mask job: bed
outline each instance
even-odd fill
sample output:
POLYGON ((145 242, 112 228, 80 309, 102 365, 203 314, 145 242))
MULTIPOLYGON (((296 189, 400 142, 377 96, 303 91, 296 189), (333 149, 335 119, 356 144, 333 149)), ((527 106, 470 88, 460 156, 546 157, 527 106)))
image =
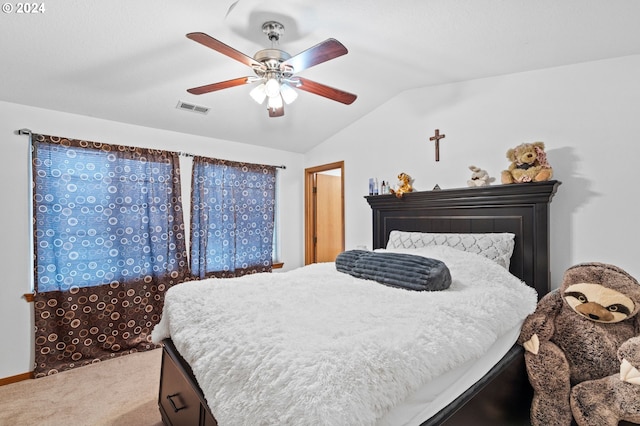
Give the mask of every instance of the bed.
POLYGON ((362 279, 336 270, 336 264, 311 265, 281 274, 243 278, 237 282, 203 282, 182 284, 167 296, 162 320, 154 330, 154 339, 164 344, 158 405, 165 425, 218 425, 235 424, 308 424, 337 424, 408 425, 527 424, 531 393, 524 368, 522 349, 514 343, 520 327, 517 322, 535 307, 535 302, 550 290, 549 204, 560 182, 546 182, 406 193, 401 199, 389 194, 365 197, 372 209, 374 255, 389 256, 401 253, 444 261, 455 278, 447 291, 413 292, 362 279), (477 242, 509 234, 513 237, 510 252, 503 263, 453 247, 466 237, 477 242), (436 312, 430 304, 439 299, 467 315, 477 315, 472 322, 458 327, 454 311, 441 322, 423 313, 436 312), (433 322, 449 342, 431 346, 426 324, 433 322), (490 311, 494 306, 516 322, 503 326, 490 311), (482 281, 484 272, 489 275, 483 296, 465 274, 482 281), (393 317, 391 333, 385 334, 382 312, 393 317), (324 285, 302 287, 295 283, 318 278, 324 285), (488 338, 476 340, 455 333, 462 329, 488 338), (298 287, 304 289, 293 297, 303 309, 285 302, 298 287), (464 291, 473 291, 472 302, 458 302, 464 291), (304 316, 316 304, 327 313, 304 316), (462 352, 454 348, 458 341, 471 342, 462 352), (403 352, 373 352, 374 347, 383 351, 402 346, 403 352), (505 282, 504 286, 489 290, 491 281, 505 282), (347 358, 333 358, 333 352, 346 352, 347 358), (262 387, 246 387, 248 381, 262 383, 262 387), (344 365, 349 372, 348 381, 341 376, 344 365), (266 316, 267 312, 282 312, 282 317, 266 316), (312 352, 321 357, 300 360, 312 352), (295 348, 291 347, 290 335, 296 335, 295 348), (328 390, 323 383, 341 384, 328 390), (256 329, 266 336, 253 336, 256 329), (198 326, 183 326, 189 320, 198 326), (231 311, 244 313, 232 318, 231 311), (297 351, 299 347, 316 350, 297 351), (286 358, 294 351, 296 358, 286 358))

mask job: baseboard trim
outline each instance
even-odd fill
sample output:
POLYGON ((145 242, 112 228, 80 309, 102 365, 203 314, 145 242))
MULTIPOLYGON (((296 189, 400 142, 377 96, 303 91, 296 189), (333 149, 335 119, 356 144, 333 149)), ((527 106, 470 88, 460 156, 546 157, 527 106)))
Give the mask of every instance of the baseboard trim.
POLYGON ((2 386, 34 378, 34 376, 33 372, 27 372, 29 373, 24 373, 17 375, 4 378, 0 378, 0 386, 2 386))

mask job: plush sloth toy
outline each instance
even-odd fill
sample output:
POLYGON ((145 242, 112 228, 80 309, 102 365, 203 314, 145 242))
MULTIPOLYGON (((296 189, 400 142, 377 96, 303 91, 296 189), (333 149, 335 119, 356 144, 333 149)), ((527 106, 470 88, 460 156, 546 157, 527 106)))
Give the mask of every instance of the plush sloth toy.
POLYGON ((586 263, 572 266, 565 273, 561 287, 541 299, 534 313, 525 320, 518 342, 525 348, 525 361, 529 380, 535 392, 531 407, 531 421, 533 426, 570 425, 573 417, 579 426, 594 425, 617 425, 620 420, 640 422, 640 317, 640 283, 619 267, 601 263, 586 263))

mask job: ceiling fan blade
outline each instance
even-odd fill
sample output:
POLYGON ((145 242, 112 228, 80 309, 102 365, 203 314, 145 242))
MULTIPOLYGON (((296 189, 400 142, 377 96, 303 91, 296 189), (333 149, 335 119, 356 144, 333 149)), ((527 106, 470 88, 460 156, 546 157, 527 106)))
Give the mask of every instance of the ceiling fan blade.
POLYGON ((302 90, 325 97, 329 99, 349 105, 355 101, 358 95, 353 94, 318 83, 311 80, 299 77, 295 78, 299 80, 299 84, 295 86, 298 89, 302 90))
POLYGON ((278 108, 268 108, 269 113, 269 117, 280 117, 284 115, 284 106, 282 106, 278 108))
POLYGON ((251 57, 244 54, 202 32, 195 32, 186 34, 186 37, 203 45, 217 51, 250 67, 262 67, 262 65, 251 57))
POLYGON ((349 52, 348 51, 345 46, 338 41, 332 38, 326 40, 292 57, 281 64, 281 68, 288 66, 292 67, 294 72, 297 73, 303 70, 343 55, 349 52))
POLYGON ((238 86, 252 82, 249 77, 242 77, 234 79, 225 81, 206 85, 189 89, 187 91, 192 94, 197 95, 208 93, 224 89, 238 86))

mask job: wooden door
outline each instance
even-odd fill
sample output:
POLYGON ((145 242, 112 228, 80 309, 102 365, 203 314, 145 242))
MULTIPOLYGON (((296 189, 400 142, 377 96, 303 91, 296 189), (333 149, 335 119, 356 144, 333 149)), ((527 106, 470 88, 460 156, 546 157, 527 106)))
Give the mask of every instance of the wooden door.
POLYGON ((315 203, 316 209, 315 215, 316 219, 315 262, 333 262, 338 254, 343 250, 341 190, 341 176, 336 176, 317 172, 316 177, 315 203))
POLYGON ((344 162, 337 162, 320 166, 305 169, 305 264, 334 261, 336 257, 344 248, 344 162))

